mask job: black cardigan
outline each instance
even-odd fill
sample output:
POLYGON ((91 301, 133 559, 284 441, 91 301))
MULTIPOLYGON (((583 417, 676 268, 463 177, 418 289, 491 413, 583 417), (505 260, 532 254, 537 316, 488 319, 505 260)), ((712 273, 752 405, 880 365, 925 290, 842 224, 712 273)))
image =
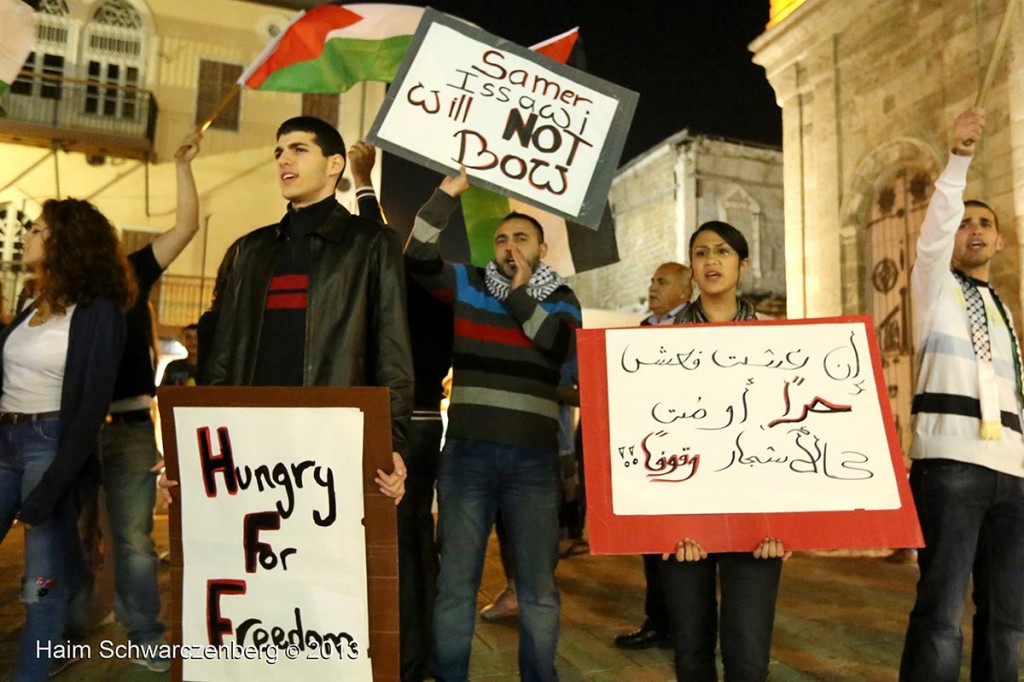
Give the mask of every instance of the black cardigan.
MULTIPOLYGON (((87 304, 79 304, 72 313, 60 409, 57 455, 37 486, 30 492, 22 504, 19 518, 27 524, 39 524, 50 520, 82 469, 95 454, 98 436, 110 404, 125 339, 124 311, 110 298, 98 298, 87 304)), ((0 334, 0 392, 3 378, 3 348, 11 331, 35 312, 33 306, 23 311, 0 334)))

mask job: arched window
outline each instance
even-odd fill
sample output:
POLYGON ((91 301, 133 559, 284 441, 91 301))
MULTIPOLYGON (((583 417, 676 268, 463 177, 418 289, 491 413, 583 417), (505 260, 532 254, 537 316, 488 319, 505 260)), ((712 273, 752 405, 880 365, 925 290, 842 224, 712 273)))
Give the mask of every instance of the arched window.
POLYGON ((145 34, 142 16, 128 0, 106 0, 96 10, 84 31, 82 52, 89 82, 86 93, 83 110, 85 114, 119 119, 136 120, 140 114, 137 89, 142 87, 145 61, 145 34))
POLYGON ((69 9, 66 0, 41 0, 38 12, 35 50, 31 53, 22 69, 22 73, 11 86, 11 94, 54 100, 60 100, 62 96, 60 78, 64 76, 67 65, 72 61, 70 57, 71 51, 69 9))

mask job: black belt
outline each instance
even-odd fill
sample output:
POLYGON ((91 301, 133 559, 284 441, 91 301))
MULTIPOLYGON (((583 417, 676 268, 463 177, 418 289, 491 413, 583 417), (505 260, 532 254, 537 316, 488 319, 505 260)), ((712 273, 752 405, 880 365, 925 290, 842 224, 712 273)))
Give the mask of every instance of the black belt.
POLYGON ((59 418, 61 412, 57 411, 50 411, 52 412, 32 413, 0 412, 0 425, 15 425, 21 423, 33 422, 41 420, 59 418))
POLYGON ((106 422, 111 424, 116 423, 131 424, 149 422, 152 418, 151 412, 149 408, 143 408, 139 409, 117 412, 112 412, 107 415, 106 422))

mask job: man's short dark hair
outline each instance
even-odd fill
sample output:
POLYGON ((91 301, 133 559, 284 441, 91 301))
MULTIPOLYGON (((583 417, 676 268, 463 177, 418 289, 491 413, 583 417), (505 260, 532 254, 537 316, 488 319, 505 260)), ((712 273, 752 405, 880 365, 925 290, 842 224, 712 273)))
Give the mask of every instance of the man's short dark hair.
POLYGON ((499 226, 504 223, 510 220, 517 219, 527 221, 534 227, 538 234, 539 239, 539 243, 544 244, 544 231, 542 226, 538 220, 532 216, 527 214, 514 211, 512 211, 499 221, 499 226))
POLYGON ((304 132, 312 134, 315 142, 320 148, 325 157, 340 154, 346 160, 345 144, 342 137, 335 127, 323 120, 312 116, 299 116, 287 120, 280 125, 276 134, 276 139, 293 132, 304 132))
POLYGON ((963 202, 965 207, 980 207, 986 209, 991 212, 995 221, 995 226, 998 233, 999 230, 999 221, 998 216, 994 210, 987 204, 981 200, 973 199, 969 199, 963 202))

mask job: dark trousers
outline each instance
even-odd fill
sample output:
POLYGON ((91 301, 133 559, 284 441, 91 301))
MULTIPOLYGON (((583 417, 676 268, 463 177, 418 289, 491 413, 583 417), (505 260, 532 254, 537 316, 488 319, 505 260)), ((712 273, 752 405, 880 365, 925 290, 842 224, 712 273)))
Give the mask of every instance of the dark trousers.
POLYGON ((645 605, 645 612, 646 622, 650 627, 666 634, 670 628, 670 624, 661 577, 659 565, 662 561, 659 554, 644 554, 643 559, 643 565, 646 582, 645 605))
POLYGON ((400 669, 402 682, 419 682, 424 679, 433 643, 432 622, 439 562, 434 536, 434 520, 431 512, 440 454, 441 420, 415 420, 411 423, 405 460, 407 468, 406 491, 397 511, 399 554, 400 669))
MULTIPOLYGON (((985 648, 983 652, 973 652, 972 665, 984 669, 984 679, 996 682, 1017 680, 1020 647, 1024 637, 1024 579, 1020 578, 1024 559, 1024 479, 980 466, 951 460, 917 460, 911 469, 910 482, 926 546, 919 553, 920 578, 917 587, 917 598, 910 616, 899 677, 906 682, 951 682, 958 679, 962 651, 961 616, 972 570, 977 571, 975 597, 981 610, 982 632, 975 635, 976 646, 985 648), (984 530, 985 542, 978 543, 984 530)), ((981 679, 976 671, 972 671, 972 679, 981 679)))
POLYGON ((781 559, 757 559, 750 553, 719 553, 697 562, 660 561, 659 566, 673 638, 677 680, 691 682, 713 682, 718 679, 715 662, 716 634, 720 642, 726 681, 732 682, 761 682, 767 678, 776 603, 782 565, 781 559), (716 572, 721 581, 721 601, 720 618, 716 595, 716 572))

